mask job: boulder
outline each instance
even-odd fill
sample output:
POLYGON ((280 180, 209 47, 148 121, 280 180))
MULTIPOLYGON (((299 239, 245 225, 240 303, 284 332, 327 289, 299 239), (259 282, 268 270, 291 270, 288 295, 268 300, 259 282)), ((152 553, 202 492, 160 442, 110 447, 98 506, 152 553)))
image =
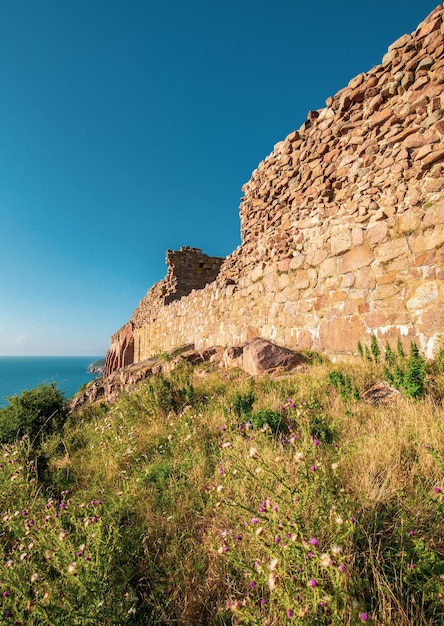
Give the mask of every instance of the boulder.
POLYGON ((378 383, 374 385, 363 394, 362 398, 364 401, 374 405, 381 404, 388 404, 392 402, 400 396, 400 391, 390 386, 387 382, 383 380, 378 383))
POLYGON ((278 346, 269 341, 259 338, 257 338, 244 345, 242 355, 242 369, 252 376, 260 375, 271 370, 291 370, 306 363, 307 359, 302 354, 283 347, 278 346))

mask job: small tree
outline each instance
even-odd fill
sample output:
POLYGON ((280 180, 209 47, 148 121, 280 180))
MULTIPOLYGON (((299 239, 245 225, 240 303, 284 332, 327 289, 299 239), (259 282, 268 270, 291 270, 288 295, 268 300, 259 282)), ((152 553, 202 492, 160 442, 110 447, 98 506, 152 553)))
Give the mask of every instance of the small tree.
POLYGON ((65 399, 63 395, 56 387, 55 382, 48 385, 42 384, 31 390, 23 390, 20 396, 16 395, 6 398, 10 405, 0 411, 0 442, 9 443, 27 434, 34 445, 39 445, 43 434, 49 434, 62 427, 66 419, 67 413, 64 403, 65 399))

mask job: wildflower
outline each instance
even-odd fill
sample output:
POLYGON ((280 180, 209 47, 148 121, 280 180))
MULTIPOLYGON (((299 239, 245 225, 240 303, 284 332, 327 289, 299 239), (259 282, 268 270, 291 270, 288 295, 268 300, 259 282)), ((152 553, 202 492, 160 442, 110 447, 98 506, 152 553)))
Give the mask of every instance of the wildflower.
POLYGON ((60 509, 62 510, 66 508, 66 504, 63 500, 60 504, 60 509))
POLYGON ((310 559, 314 557, 314 553, 311 551, 309 551, 307 557, 308 555, 308 559, 309 557, 310 559))
POLYGON ((76 552, 76 556, 78 557, 82 556, 82 555, 84 551, 86 546, 85 544, 81 544, 76 552))
POLYGON ((261 598, 260 601, 260 603, 262 606, 266 604, 266 602, 265 598, 261 598))
POLYGON ((256 583, 255 581, 251 581, 249 585, 251 587, 249 588, 254 588, 256 587, 256 583))
POLYGON ((415 534, 413 530, 409 530, 408 534, 410 535, 408 536, 413 536, 415 534))
POLYGON ((322 553, 319 560, 321 566, 324 567, 329 567, 333 565, 333 562, 329 554, 327 553, 322 553))
POLYGON ((8 597, 9 596, 9 592, 5 590, 5 591, 2 592, 2 596, 4 597, 8 597))
POLYGON ((268 579, 268 584, 270 591, 273 591, 275 588, 277 584, 277 577, 275 573, 274 572, 270 572, 268 579))
POLYGON ((332 470, 334 470, 334 471, 338 469, 339 465, 336 461, 335 463, 332 463, 331 466, 332 470))
POLYGON ((343 518, 341 516, 337 516, 335 519, 335 523, 339 525, 342 525, 343 523, 343 518))
POLYGON ((359 616, 362 621, 367 621, 368 619, 368 614, 366 612, 363 612, 359 613, 359 616))
POLYGON ((441 489, 439 487, 435 487, 434 490, 435 493, 441 493, 441 489))
POLYGON ((318 439, 314 438, 313 437, 312 443, 313 441, 313 445, 318 446, 320 443, 318 439))
POLYGON ((67 534, 66 530, 62 529, 59 533, 58 537, 60 541, 64 540, 67 534))
POLYGON ((304 459, 304 454, 301 452, 296 452, 294 457, 295 461, 302 462, 304 459))
POLYGON ((315 472, 317 469, 315 465, 313 465, 310 467, 310 471, 315 472))
POLYGON ((221 444, 221 448, 230 448, 232 447, 232 443, 230 442, 225 442, 221 444))
POLYGON ((313 578, 314 579, 310 579, 309 584, 309 586, 313 587, 313 588, 317 586, 318 586, 318 584, 317 580, 313 578))
POLYGON ((263 527, 259 527, 258 529, 257 527, 256 533, 255 531, 256 536, 260 536, 261 535, 263 531, 263 527))
POLYGON ((286 614, 288 619, 291 619, 293 616, 293 611, 290 609, 288 609, 286 614))
POLYGON ((343 572, 345 570, 345 566, 342 564, 338 566, 338 570, 341 572, 343 572))
POLYGON ((255 474, 258 474, 262 472, 262 468, 261 467, 257 467, 255 470, 255 474))
POLYGON ((31 583, 37 582, 39 578, 39 577, 37 573, 33 573, 30 578, 31 583))
POLYGON ((257 458, 258 454, 258 452, 256 448, 255 447, 251 447, 249 451, 249 454, 250 458, 257 458))
POLYGON ((342 551, 342 547, 335 544, 333 544, 331 548, 333 554, 336 555, 340 554, 342 551))
POLYGON ((310 544, 314 546, 316 546, 318 542, 319 541, 315 538, 311 538, 310 540, 310 544))
POLYGON ((274 571, 277 568, 278 564, 278 559, 275 558, 270 562, 269 567, 270 571, 274 571))
POLYGON ((71 575, 75 575, 77 574, 76 570, 76 566, 77 567, 75 562, 71 562, 68 567, 68 573, 73 574, 71 575))
POLYGON ((256 525, 258 523, 258 519, 254 517, 251 519, 251 523, 254 525, 256 525))

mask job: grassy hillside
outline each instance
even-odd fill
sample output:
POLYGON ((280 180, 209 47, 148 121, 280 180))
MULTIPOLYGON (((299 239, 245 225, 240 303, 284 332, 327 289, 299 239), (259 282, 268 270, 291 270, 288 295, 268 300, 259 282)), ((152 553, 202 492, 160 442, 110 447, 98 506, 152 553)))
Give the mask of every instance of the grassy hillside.
MULTIPOLYGON (((239 371, 214 371, 207 365, 193 368, 185 362, 168 376, 152 377, 131 394, 122 394, 116 404, 89 406, 65 419, 63 427, 45 428, 36 439, 26 435, 2 444, 0 463, 0 534, 4 556, 0 566, 0 624, 56 625, 167 624, 187 625, 258 624, 337 625, 367 623, 401 626, 444 623, 444 418, 444 358, 426 367, 421 359, 390 353, 382 356, 376 346, 363 350, 359 364, 336 365, 315 357, 306 372, 276 380, 267 376, 254 380, 239 371), (362 393, 385 376, 404 391, 387 406, 368 404, 361 399, 362 393)), ((0 435, 11 419, 0 411, 0 435)))

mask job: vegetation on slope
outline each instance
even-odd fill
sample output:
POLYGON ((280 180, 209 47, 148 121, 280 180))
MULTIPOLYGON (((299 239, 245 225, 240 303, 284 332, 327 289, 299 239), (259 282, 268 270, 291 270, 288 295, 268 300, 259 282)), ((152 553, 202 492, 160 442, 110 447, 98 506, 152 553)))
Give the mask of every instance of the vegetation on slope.
MULTIPOLYGON (((374 346, 364 351, 360 365, 335 365, 314 357, 308 372, 278 379, 251 379, 239 371, 221 372, 184 363, 169 375, 150 378, 131 394, 122 394, 116 404, 90 406, 66 417, 62 428, 49 420, 36 440, 18 428, 16 439, 4 435, 5 413, 0 411, 0 529, 3 557, 0 567, 0 623, 43 625, 129 624, 178 625, 266 624, 335 625, 367 623, 401 626, 444 623, 444 531, 442 527, 444 478, 444 353, 427 368, 413 348, 408 357, 398 350, 381 355, 374 346), (364 391, 384 376, 384 369, 404 392, 389 405, 371 406, 360 399, 364 391)), ((32 425, 32 417, 18 397, 13 403, 24 421, 32 425)))

